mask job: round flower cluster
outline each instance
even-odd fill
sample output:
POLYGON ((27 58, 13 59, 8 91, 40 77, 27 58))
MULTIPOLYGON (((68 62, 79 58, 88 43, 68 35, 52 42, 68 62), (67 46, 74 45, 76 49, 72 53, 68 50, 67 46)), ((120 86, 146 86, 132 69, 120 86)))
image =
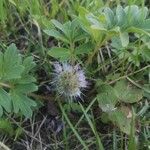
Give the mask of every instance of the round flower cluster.
POLYGON ((81 91, 82 89, 87 87, 87 82, 85 77, 84 72, 80 67, 81 66, 77 65, 73 66, 67 63, 63 63, 55 62, 54 65, 55 71, 54 75, 54 80, 53 82, 56 88, 56 91, 61 95, 63 95, 67 97, 73 98, 80 97, 82 92, 81 91))

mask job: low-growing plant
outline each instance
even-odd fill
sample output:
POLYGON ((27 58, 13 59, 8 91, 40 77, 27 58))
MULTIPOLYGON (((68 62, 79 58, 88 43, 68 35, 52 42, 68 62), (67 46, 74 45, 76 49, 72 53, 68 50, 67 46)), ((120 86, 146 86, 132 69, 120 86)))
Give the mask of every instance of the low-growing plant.
MULTIPOLYGON (((145 69, 145 70, 149 68, 149 65, 138 71, 136 67, 139 67, 143 62, 148 65, 149 59, 149 49, 150 27, 150 21, 148 17, 148 8, 143 6, 144 7, 139 7, 136 5, 130 5, 123 8, 122 6, 118 5, 116 9, 112 9, 108 7, 102 7, 97 11, 93 13, 89 12, 89 10, 84 7, 78 6, 78 11, 79 15, 74 16, 75 18, 72 22, 70 21, 63 24, 55 20, 51 20, 55 27, 49 30, 44 30, 45 33, 57 39, 59 47, 52 47, 48 52, 49 55, 55 59, 64 62, 68 62, 72 64, 79 62, 81 62, 88 73, 88 69, 92 64, 94 68, 90 68, 93 72, 89 75, 95 75, 94 72, 98 72, 103 76, 95 78, 96 84, 94 90, 96 90, 97 94, 95 98, 98 103, 99 108, 101 109, 103 113, 101 117, 103 122, 108 123, 110 120, 115 126, 119 127, 122 132, 130 135, 129 146, 130 149, 138 147, 137 146, 135 133, 136 127, 135 128, 136 114, 131 108, 134 104, 139 102, 144 96, 145 91, 148 95, 150 93, 147 88, 143 88, 132 80, 133 75, 145 69), (128 72, 128 66, 123 66, 123 69, 121 64, 129 64, 134 66, 132 71, 128 72), (104 71, 100 71, 99 66, 101 67, 101 62, 103 62, 105 67, 109 68, 104 71), (118 68, 113 66, 122 67, 111 74, 108 73, 118 68), (94 64, 97 59, 98 65, 98 69, 94 64), (118 60, 124 62, 120 64, 116 64, 118 60), (107 61, 111 63, 109 66, 105 64, 107 61), (109 58, 105 56, 106 52, 109 58), (104 78, 104 74, 106 75, 104 78)), ((93 132, 96 137, 97 142, 99 141, 99 137, 94 129, 93 124, 88 116, 88 112, 85 111, 82 105, 79 111, 83 111, 84 115, 93 131, 93 132)), ((73 128, 68 119, 64 113, 64 116, 71 128, 73 128)), ((82 139, 79 139, 84 147, 86 143, 82 143, 82 139)), ((68 78, 68 82, 72 83, 71 82, 71 78, 68 78)), ((78 133, 72 129, 75 134, 78 133)), ((78 139, 80 135, 76 135, 78 139)), ((68 104, 72 107, 74 105, 68 104)), ((101 147, 101 141, 99 146, 101 147)))
POLYGON ((34 76, 30 73, 35 65, 34 60, 33 62, 33 57, 31 56, 24 58, 20 55, 15 45, 11 44, 4 52, 0 52, 0 101, 0 116, 4 115, 4 111, 8 112, 9 113, 14 113, 23 115, 26 117, 31 117, 32 115, 32 108, 36 106, 36 102, 29 98, 29 94, 35 91, 37 91, 38 88, 36 84, 35 85, 36 80, 34 76))
POLYGON ((8 136, 8 146, 12 145, 12 149, 26 147, 26 149, 87 149, 96 149, 100 150, 107 149, 127 149, 132 150, 148 148, 150 135, 149 126, 149 114, 150 84, 150 25, 149 0, 113 0, 109 1, 103 0, 53 0, 49 1, 45 0, 26 0, 22 1, 18 0, 0 0, 0 26, 1 30, 0 37, 0 131, 0 145, 5 146, 5 140, 4 136, 8 136), (45 100, 43 107, 39 109, 39 101, 35 100, 45 100), (8 46, 8 43, 15 43, 8 46))

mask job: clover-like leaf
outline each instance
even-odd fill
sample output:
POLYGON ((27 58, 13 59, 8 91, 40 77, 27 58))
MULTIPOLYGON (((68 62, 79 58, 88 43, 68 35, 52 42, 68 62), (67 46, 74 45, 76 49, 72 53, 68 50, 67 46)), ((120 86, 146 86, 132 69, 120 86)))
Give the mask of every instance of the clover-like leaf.
POLYGON ((115 106, 118 101, 114 91, 113 87, 112 87, 108 85, 102 85, 99 90, 99 95, 98 93, 97 98, 99 105, 99 107, 105 112, 110 112, 114 110, 115 110, 115 106))
POLYGON ((109 112, 109 116, 108 114, 110 120, 116 125, 120 128, 121 131, 129 135, 130 134, 131 124, 131 117, 128 117, 126 113, 123 109, 118 109, 114 111, 110 113, 109 112))
POLYGON ((130 85, 124 80, 120 80, 122 81, 118 81, 115 86, 114 88, 117 98, 118 96, 119 101, 122 101, 128 103, 132 103, 137 102, 142 99, 143 95, 143 94, 142 90, 136 88, 132 88, 134 87, 130 85))

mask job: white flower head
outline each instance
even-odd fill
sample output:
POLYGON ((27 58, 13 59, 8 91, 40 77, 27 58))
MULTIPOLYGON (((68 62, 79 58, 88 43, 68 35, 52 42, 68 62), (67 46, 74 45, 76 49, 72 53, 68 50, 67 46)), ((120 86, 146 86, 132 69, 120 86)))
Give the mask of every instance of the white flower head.
POLYGON ((80 97, 82 92, 80 91, 83 89, 87 87, 87 83, 86 78, 84 72, 80 67, 79 64, 73 66, 67 63, 62 63, 56 62, 54 63, 55 73, 54 81, 53 83, 55 84, 56 90, 59 93, 57 94, 63 95, 67 97, 73 98, 80 97))

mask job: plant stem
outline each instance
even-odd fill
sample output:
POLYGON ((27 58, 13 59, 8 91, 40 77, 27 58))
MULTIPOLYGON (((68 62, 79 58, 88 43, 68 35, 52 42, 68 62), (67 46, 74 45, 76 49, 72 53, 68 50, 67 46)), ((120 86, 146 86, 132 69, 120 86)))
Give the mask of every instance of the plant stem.
POLYGON ((122 76, 114 80, 109 82, 108 84, 112 84, 122 79, 124 79, 130 76, 140 72, 146 69, 150 68, 150 65, 149 65, 147 66, 146 66, 142 68, 141 69, 134 72, 130 73, 127 75, 122 76))
POLYGON ((11 86, 5 83, 1 83, 0 81, 0 86, 8 88, 11 88, 11 86))
POLYGON ((91 63, 93 58, 95 55, 99 50, 99 48, 101 48, 108 39, 106 36, 102 42, 98 42, 95 48, 93 53, 92 53, 90 57, 89 55, 88 61, 87 59, 86 66, 87 66, 91 63))
POLYGON ((6 150, 10 150, 11 149, 4 144, 5 143, 0 142, 0 149, 3 148, 6 150))

